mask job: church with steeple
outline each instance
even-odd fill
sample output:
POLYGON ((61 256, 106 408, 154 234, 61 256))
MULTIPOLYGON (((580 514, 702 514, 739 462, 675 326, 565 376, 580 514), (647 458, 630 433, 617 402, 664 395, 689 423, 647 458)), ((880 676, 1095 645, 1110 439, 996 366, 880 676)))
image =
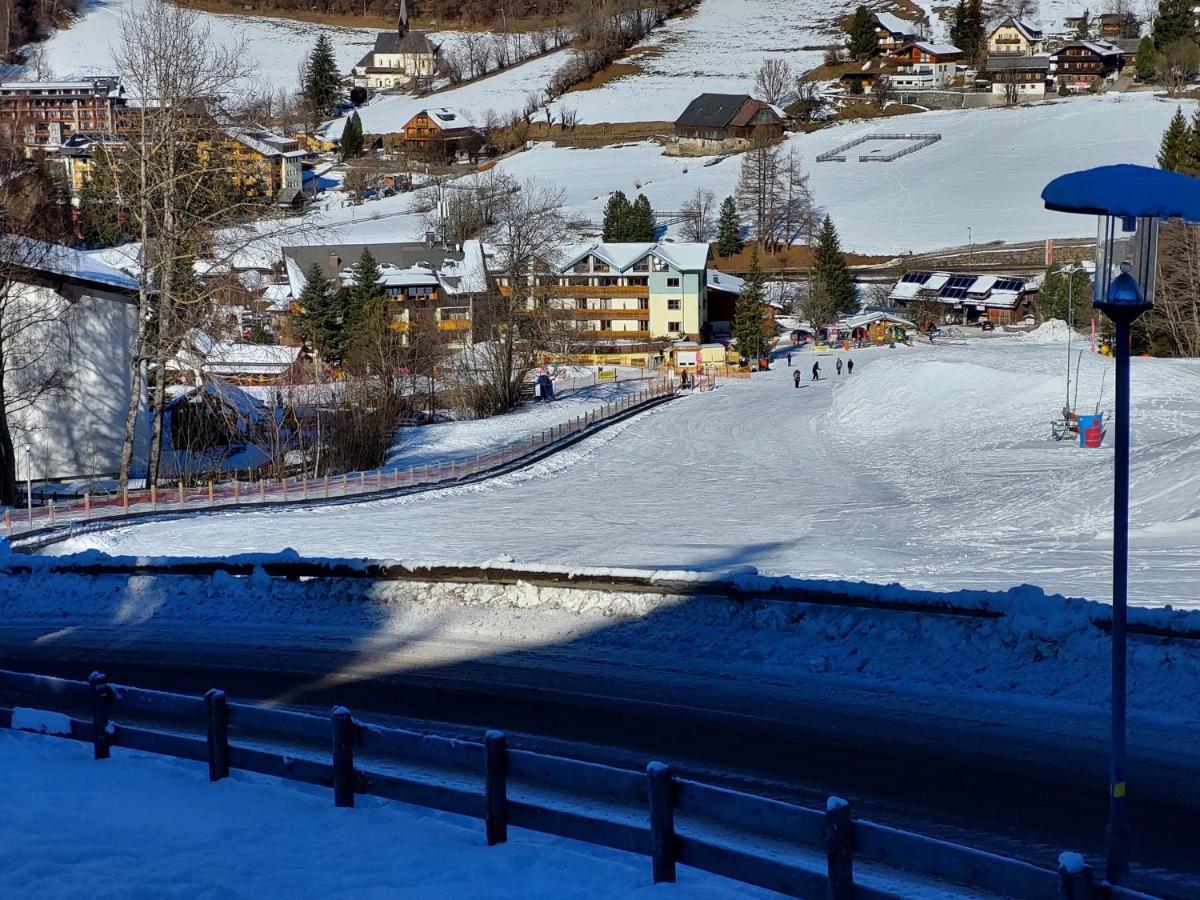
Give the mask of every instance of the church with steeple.
POLYGON ((422 81, 430 82, 436 70, 438 47, 430 41, 426 32, 409 30, 407 6, 406 0, 400 0, 397 28, 395 32, 384 32, 378 35, 374 47, 351 70, 354 85, 376 90, 385 90, 417 86, 422 81))

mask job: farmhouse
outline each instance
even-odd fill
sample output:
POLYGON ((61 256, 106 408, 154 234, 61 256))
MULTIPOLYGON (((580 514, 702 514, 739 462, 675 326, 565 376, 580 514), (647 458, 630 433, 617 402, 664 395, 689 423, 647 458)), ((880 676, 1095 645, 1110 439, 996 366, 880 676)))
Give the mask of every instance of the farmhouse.
POLYGON ((1034 291, 1029 282, 1024 278, 989 275, 967 275, 926 271, 906 273, 893 287, 888 298, 900 309, 921 301, 936 301, 944 307, 943 321, 971 324, 984 320, 997 324, 1009 324, 1020 320, 1029 312, 1034 291))
POLYGON ((1046 88, 1049 77, 1050 61, 1049 56, 1005 56, 990 56, 985 63, 985 71, 992 84, 992 93, 1004 97, 1011 102, 1045 99, 1046 88))
POLYGON ((922 28, 919 23, 906 20, 892 14, 884 12, 874 12, 875 29, 879 50, 885 52, 896 50, 917 39, 921 36, 922 28))
POLYGON ((421 110, 404 125, 402 139, 406 149, 441 161, 452 160, 461 152, 477 155, 483 144, 483 137, 472 125, 464 114, 456 110, 442 107, 421 110))
POLYGON ((1105 41, 1076 41, 1065 45, 1050 56, 1050 75, 1056 86, 1074 92, 1090 90, 1094 84, 1105 81, 1114 81, 1124 66, 1124 59, 1120 48, 1105 41))
POLYGON ((436 69, 438 47, 431 42, 427 33, 409 30, 406 0, 401 0, 396 31, 378 34, 374 47, 352 68, 352 80, 355 85, 372 89, 392 89, 410 85, 414 86, 431 81, 436 69))
POLYGON ((728 152, 748 148, 755 139, 774 140, 783 137, 784 123, 782 116, 769 104, 746 95, 704 93, 693 100, 674 123, 675 139, 680 148, 700 152, 728 152))
POLYGON ((990 56, 1032 56, 1042 53, 1045 48, 1044 34, 1040 28, 1024 21, 1010 16, 998 24, 988 36, 987 47, 990 56))
POLYGON ((0 238, 0 252, 7 280, 7 321, 30 323, 5 339, 10 366, 5 385, 13 438, 21 457, 27 459, 32 480, 109 475, 119 470, 130 383, 130 350, 137 327, 138 281, 67 247, 7 236, 0 238), (38 392, 37 385, 56 384, 58 389, 38 392))
POLYGON ((956 74, 958 61, 962 58, 962 50, 950 44, 939 44, 926 41, 913 41, 891 55, 898 65, 898 71, 891 79, 894 87, 910 89, 928 89, 944 87, 952 82, 956 74))

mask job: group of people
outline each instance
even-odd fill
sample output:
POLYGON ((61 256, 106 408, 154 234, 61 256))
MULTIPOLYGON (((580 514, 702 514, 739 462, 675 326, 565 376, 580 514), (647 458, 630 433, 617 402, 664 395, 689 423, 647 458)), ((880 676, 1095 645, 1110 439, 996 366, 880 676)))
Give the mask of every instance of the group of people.
MULTIPOLYGON (((811 381, 820 381, 820 367, 819 360, 813 362, 811 381)), ((802 378, 801 370, 796 369, 793 375, 793 379, 795 388, 799 388, 802 378)), ((846 358, 845 369, 848 375, 853 373, 854 364, 852 359, 846 358)), ((839 356, 836 361, 836 371, 839 376, 843 373, 843 360, 839 356)), ((789 364, 790 362, 790 353, 789 355, 789 364)))

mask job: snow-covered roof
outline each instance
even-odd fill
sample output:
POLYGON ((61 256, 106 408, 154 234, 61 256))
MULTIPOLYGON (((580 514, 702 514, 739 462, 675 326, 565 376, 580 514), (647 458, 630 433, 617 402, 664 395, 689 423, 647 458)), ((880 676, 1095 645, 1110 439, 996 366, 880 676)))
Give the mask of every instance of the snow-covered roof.
POLYGON ((917 23, 903 19, 893 14, 885 12, 875 12, 874 18, 877 24, 882 28, 892 34, 907 35, 915 35, 919 33, 919 27, 917 23))
POLYGON ((923 286, 922 284, 915 282, 910 282, 900 281, 894 286, 889 295, 890 298, 900 300, 910 300, 915 298, 919 293, 923 286))
POLYGON ((947 273, 934 273, 924 284, 924 288, 928 290, 938 290, 945 286, 951 276, 947 273))
POLYGON ((927 53, 935 55, 949 55, 960 54, 963 52, 954 45, 947 43, 937 43, 929 41, 914 41, 906 46, 914 46, 922 50, 927 53))
POLYGON ((204 370, 216 374, 281 374, 294 364, 300 353, 300 348, 277 345, 256 344, 229 340, 216 341, 205 356, 204 370))
POLYGON ((458 110, 447 107, 429 108, 423 111, 428 118, 442 130, 451 130, 471 127, 471 123, 468 117, 458 110))
POLYGON ((707 266, 711 246, 706 243, 636 243, 594 242, 566 247, 556 267, 564 272, 589 255, 595 256, 619 272, 624 272, 648 255, 654 256, 666 264, 680 271, 703 271, 707 266))
POLYGON ((707 270, 706 279, 708 289, 736 293, 740 293, 745 280, 738 277, 711 268, 707 270))
POLYGON ((125 273, 73 248, 13 235, 0 235, 0 257, 6 265, 68 278, 78 281, 113 288, 127 292, 136 292, 139 287, 138 281, 125 273))
POLYGON ((853 329, 862 327, 878 321, 887 321, 915 328, 915 324, 909 320, 890 311, 881 310, 867 311, 841 319, 838 323, 839 328, 853 329))
POLYGON ((439 273, 442 279, 444 289, 452 294, 481 293, 487 289, 487 274, 486 253, 483 243, 478 240, 469 240, 462 243, 463 260, 456 260, 449 256, 444 259, 439 273))

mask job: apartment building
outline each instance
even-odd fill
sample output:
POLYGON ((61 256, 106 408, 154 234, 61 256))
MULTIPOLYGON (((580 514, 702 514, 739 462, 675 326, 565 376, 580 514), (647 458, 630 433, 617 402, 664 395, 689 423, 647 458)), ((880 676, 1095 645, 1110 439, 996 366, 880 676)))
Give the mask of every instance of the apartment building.
POLYGON ((72 136, 81 133, 119 134, 127 130, 127 97, 119 79, 114 76, 97 76, 68 81, 0 82, 0 123, 20 137, 28 154, 36 151, 55 152, 72 136))

